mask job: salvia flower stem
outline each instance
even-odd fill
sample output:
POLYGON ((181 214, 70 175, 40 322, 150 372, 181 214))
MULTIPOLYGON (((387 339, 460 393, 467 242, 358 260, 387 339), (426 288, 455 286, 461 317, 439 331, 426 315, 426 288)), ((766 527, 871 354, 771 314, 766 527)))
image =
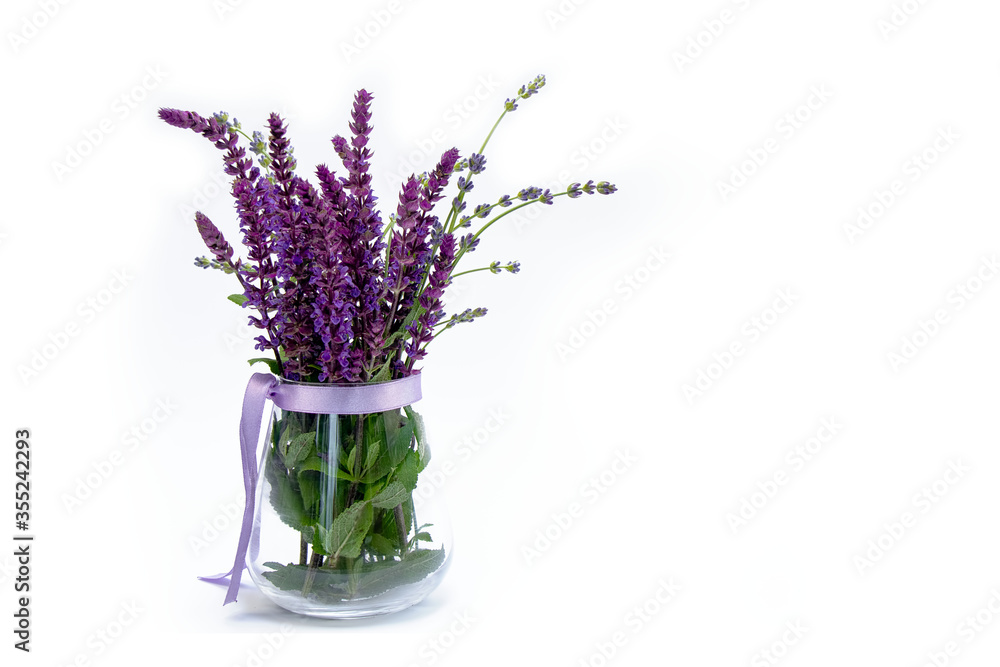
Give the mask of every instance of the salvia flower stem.
MULTIPOLYGON (((515 95, 514 99, 509 99, 505 102, 504 109, 493 125, 483 142, 478 152, 480 156, 484 154, 486 147, 500 123, 508 113, 518 109, 516 99, 527 99, 538 92, 538 89, 545 85, 545 75, 539 75, 531 82, 522 86, 515 95)), ((458 216, 462 209, 465 195, 467 190, 461 189, 445 221, 445 228, 449 231, 454 231, 458 216)), ((469 174, 478 173, 474 170, 472 160, 470 159, 467 167, 469 174)))
POLYGON ((545 85, 544 75, 524 85, 506 102, 478 150, 461 159, 457 148, 445 152, 433 170, 403 182, 396 213, 383 224, 372 187, 370 136, 372 95, 363 89, 354 96, 347 139, 335 134, 331 143, 344 168, 341 176, 321 165, 316 169, 318 188, 298 176, 286 122, 276 114, 270 114, 264 133, 247 131, 224 111, 208 116, 176 109, 159 109, 159 117, 169 124, 199 133, 224 153, 224 171, 230 176, 246 258, 239 257, 214 223, 198 211, 195 222, 210 254, 195 260, 197 266, 235 274, 243 293, 230 298, 255 312, 248 322, 262 331, 255 348, 274 352, 276 371, 288 380, 331 382, 385 381, 416 373, 430 340, 448 328, 483 317, 487 310, 479 308, 449 315, 444 312, 443 293, 456 277, 484 271, 517 273, 518 262, 457 271, 460 260, 477 248, 484 232, 508 214, 535 203, 551 204, 555 197, 613 193, 617 188, 606 181, 571 184, 563 193, 530 187, 464 214, 467 196, 486 167, 486 150, 504 118, 545 85), (457 179, 457 193, 449 200, 442 220, 432 212, 453 177, 457 179), (459 236, 457 230, 471 227, 474 219, 482 222, 476 231, 459 236), (261 168, 241 143, 245 139, 261 168))

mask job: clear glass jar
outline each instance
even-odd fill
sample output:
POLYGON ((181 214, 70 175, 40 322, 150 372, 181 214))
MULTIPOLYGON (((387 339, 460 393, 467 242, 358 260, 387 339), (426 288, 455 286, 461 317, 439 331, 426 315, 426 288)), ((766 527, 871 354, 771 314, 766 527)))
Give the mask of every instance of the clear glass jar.
POLYGON ((419 474, 430 460, 421 416, 410 407, 361 415, 313 414, 283 410, 274 406, 261 460, 247 564, 253 581, 268 598, 289 611, 324 618, 356 618, 399 611, 419 602, 439 584, 449 564, 451 551, 450 528, 443 513, 430 501, 421 502, 418 513, 412 500, 419 474))

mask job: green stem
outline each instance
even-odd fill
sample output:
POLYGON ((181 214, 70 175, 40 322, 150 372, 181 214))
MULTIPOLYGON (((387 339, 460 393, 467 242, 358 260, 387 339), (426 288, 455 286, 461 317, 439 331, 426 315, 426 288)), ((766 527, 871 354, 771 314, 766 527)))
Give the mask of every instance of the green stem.
POLYGON ((407 536, 407 527, 404 526, 405 518, 403 511, 402 504, 395 506, 393 512, 401 551, 405 552, 407 545, 406 534, 407 536))
MULTIPOLYGON (((391 230, 394 226, 394 219, 390 218, 389 222, 384 228, 380 236, 380 240, 383 240, 386 236, 391 230)), ((388 249, 387 247, 387 259, 388 257, 388 249)))
POLYGON ((477 272, 490 270, 491 267, 483 267, 480 268, 469 270, 457 273, 453 273, 450 277, 453 279, 462 275, 473 273, 477 272))
POLYGON ((485 148, 492 136, 495 130, 501 121, 508 112, 506 106, 502 113, 494 124, 478 152, 481 154, 484 152, 485 148))
MULTIPOLYGON (((537 198, 512 207, 508 209, 496 217, 486 222, 483 227, 478 230, 473 236, 471 240, 473 242, 481 236, 483 232, 499 220, 511 213, 526 206, 537 203, 542 199, 537 198)), ((453 267, 457 265, 459 261, 466 251, 466 249, 459 251, 454 260, 453 267)), ((569 191, 551 194, 552 197, 567 195, 569 191)))
MULTIPOLYGON (((447 233, 453 233, 457 227, 458 212, 454 204, 449 212, 443 226, 447 233)), ((506 105, 503 111, 493 125, 490 131, 484 140, 479 150, 479 154, 483 154, 488 143, 502 120, 508 112, 506 105)), ((424 274, 424 278, 416 293, 421 295, 429 277, 431 264, 438 250, 438 246, 431 248, 430 258, 424 274)), ((463 201, 465 192, 459 194, 459 202, 463 201)), ((456 264, 453 262, 452 267, 456 264)))
POLYGON ((354 469, 353 474, 355 478, 349 489, 345 509, 350 507, 354 502, 358 487, 359 482, 357 480, 361 474, 361 464, 364 454, 362 446, 364 427, 364 419, 366 415, 359 414, 356 421, 354 451, 355 451, 354 469))
MULTIPOLYGON (((450 233, 455 232, 458 215, 458 210, 457 205, 464 201, 465 191, 459 194, 457 203, 453 203, 452 208, 449 212, 443 227, 450 233)), ((491 129, 478 152, 479 154, 483 154, 487 145, 498 126, 507 113, 506 105, 504 110, 494 124, 491 129)))
POLYGON ((245 133, 241 128, 236 128, 234 125, 233 129, 234 129, 240 134, 244 136, 247 140, 251 142, 252 145, 256 143, 253 138, 245 133))
POLYGON ((307 597, 311 591, 317 571, 323 565, 323 556, 320 554, 314 553, 309 563, 309 568, 307 571, 302 591, 303 597, 307 597))

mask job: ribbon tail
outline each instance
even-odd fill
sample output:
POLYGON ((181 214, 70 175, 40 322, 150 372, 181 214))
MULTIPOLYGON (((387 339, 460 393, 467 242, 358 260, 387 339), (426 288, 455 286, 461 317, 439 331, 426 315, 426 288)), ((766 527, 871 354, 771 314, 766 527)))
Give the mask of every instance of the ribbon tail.
POLYGON ((246 557, 254 516, 256 487, 258 475, 256 453, 265 403, 273 389, 278 384, 274 375, 258 373, 251 377, 245 393, 240 424, 240 442, 246 500, 240 535, 233 567, 229 572, 211 577, 198 577, 208 581, 223 581, 228 575, 230 582, 224 604, 228 604, 237 600, 242 573, 246 566, 246 557))
POLYGON ((232 575, 232 569, 227 572, 215 575, 207 576, 200 576, 196 577, 200 580, 216 583, 220 583, 225 580, 232 575))

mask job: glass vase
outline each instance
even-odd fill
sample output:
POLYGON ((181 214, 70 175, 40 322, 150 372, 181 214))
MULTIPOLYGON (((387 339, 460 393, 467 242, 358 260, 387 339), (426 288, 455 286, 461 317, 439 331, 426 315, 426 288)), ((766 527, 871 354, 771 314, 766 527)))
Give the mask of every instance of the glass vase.
POLYGON ((264 595, 280 606, 296 613, 325 618, 356 618, 399 611, 419 602, 439 584, 450 562, 450 529, 439 507, 430 501, 421 502, 417 512, 413 500, 419 474, 430 460, 421 416, 410 407, 359 415, 315 414, 283 410, 274 406, 261 459, 247 564, 252 578, 264 595))

